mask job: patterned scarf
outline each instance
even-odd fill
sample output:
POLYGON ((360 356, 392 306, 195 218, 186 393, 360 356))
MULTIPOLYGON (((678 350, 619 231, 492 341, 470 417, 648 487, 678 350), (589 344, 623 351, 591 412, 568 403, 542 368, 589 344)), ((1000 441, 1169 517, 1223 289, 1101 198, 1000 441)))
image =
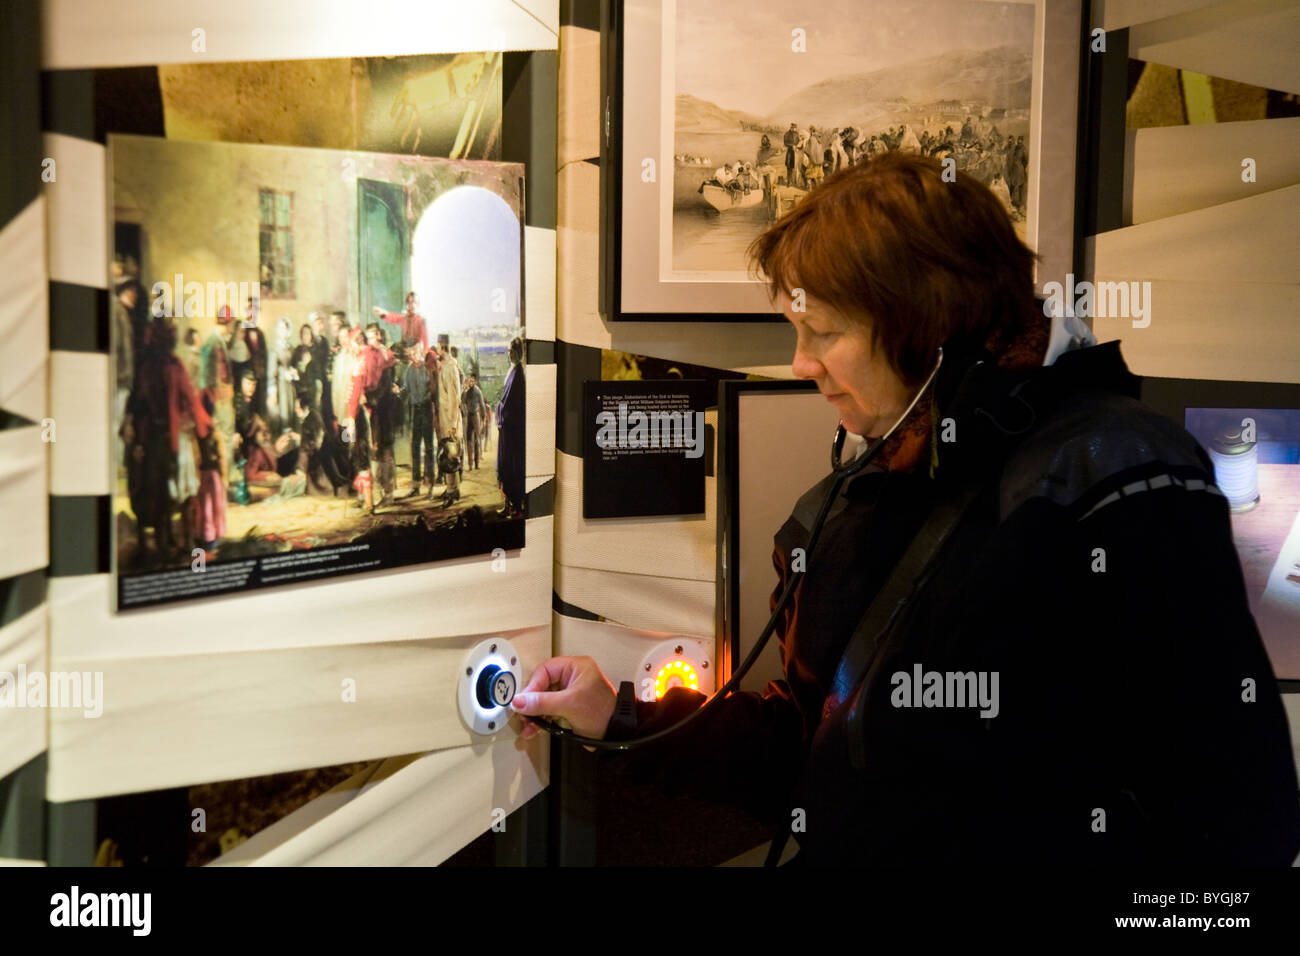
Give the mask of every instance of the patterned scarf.
MULTIPOLYGON (((938 425, 934 412, 931 387, 925 394, 895 434, 886 442, 876 461, 886 471, 916 471, 928 457, 931 474, 937 463, 937 444, 933 439, 938 425)), ((983 345, 994 358, 999 367, 1010 370, 1042 366, 1048 348, 1051 325, 1050 320, 1040 314, 1009 319, 996 325, 983 345)))

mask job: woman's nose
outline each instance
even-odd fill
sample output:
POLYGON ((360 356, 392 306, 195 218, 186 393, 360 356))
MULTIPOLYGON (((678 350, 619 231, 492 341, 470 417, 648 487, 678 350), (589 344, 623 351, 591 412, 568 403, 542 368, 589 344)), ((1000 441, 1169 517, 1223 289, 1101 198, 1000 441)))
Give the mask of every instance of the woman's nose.
POLYGON ((821 372, 821 364, 816 359, 809 355, 801 345, 797 344, 791 365, 791 369, 794 376, 800 379, 816 379, 821 372))

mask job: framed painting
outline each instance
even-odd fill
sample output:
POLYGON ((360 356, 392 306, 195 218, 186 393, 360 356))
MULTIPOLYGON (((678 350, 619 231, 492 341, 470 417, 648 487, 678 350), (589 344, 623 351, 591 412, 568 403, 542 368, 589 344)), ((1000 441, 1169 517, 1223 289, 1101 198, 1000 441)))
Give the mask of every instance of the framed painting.
POLYGON ((522 548, 524 542, 524 431, 522 425, 524 166, 520 164, 373 153, 113 135, 108 138, 113 219, 112 377, 113 553, 118 610, 522 548))
POLYGON ((602 314, 610 321, 780 321, 747 257, 751 242, 831 174, 896 149, 947 159, 991 188, 1002 200, 1020 236, 1040 257, 1036 284, 1063 280, 1073 265, 1074 199, 1080 52, 1084 47, 1080 0, 913 0, 833 0, 812 6, 785 0, 608 0, 603 11, 602 314))

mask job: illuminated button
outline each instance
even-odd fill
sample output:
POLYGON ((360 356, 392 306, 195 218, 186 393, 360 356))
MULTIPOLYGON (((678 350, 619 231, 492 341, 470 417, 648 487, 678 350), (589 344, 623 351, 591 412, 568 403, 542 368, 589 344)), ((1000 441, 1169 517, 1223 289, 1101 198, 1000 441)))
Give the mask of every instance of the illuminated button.
POLYGON ((684 687, 694 690, 698 690, 699 683, 698 676, 692 666, 684 660, 674 659, 666 664, 660 669, 655 682, 655 699, 662 698, 669 689, 676 687, 684 687))
POLYGON ((487 665, 480 674, 476 686, 476 696, 480 706, 490 709, 509 705, 516 693, 516 679, 510 671, 504 670, 497 665, 487 665))

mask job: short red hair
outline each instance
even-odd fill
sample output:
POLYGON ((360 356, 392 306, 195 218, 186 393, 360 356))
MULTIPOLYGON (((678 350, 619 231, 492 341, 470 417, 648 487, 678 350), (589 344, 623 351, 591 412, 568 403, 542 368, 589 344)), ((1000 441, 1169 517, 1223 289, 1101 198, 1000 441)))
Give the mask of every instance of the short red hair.
POLYGON ((1001 202, 980 182, 960 171, 944 179, 944 166, 936 159, 896 151, 834 173, 752 243, 749 258, 768 283, 770 294, 794 296, 796 288, 831 305, 851 319, 870 321, 873 339, 904 383, 915 387, 929 373, 937 348, 952 338, 979 346, 1007 317, 1020 321, 1034 311, 1041 315, 1032 283, 1035 254, 1020 241, 1001 202))

